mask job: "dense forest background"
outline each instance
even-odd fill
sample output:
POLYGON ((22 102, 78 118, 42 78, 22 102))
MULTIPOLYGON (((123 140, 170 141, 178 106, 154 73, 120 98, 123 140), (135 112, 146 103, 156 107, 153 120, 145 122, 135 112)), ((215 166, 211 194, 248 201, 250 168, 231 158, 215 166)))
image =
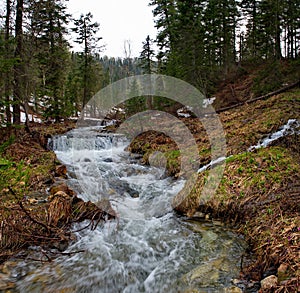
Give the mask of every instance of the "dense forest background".
POLYGON ((0 109, 2 125, 20 125, 23 112, 28 123, 30 114, 46 119, 58 120, 72 116, 77 116, 83 107, 96 92, 110 83, 128 76, 153 72, 165 74, 185 80, 199 89, 208 97, 219 93, 218 104, 222 105, 260 95, 299 80, 300 64, 300 0, 209 0, 205 1, 151 0, 149 4, 152 8, 158 35, 154 41, 145 33, 145 41, 141 46, 141 55, 136 57, 131 56, 130 43, 124 44, 125 58, 102 56, 101 25, 93 21, 93 15, 88 13, 75 19, 67 13, 67 1, 59 0, 7 0, 1 2, 0 45, 0 109), (74 41, 82 49, 76 53, 71 45, 74 41), (220 86, 227 87, 228 95, 220 93, 220 86), (154 42, 159 52, 154 51, 154 42))

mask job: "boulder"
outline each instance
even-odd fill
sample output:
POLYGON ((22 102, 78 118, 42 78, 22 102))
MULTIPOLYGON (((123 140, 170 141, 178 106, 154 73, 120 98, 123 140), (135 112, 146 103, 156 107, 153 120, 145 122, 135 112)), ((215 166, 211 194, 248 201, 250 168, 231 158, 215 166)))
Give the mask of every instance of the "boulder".
POLYGON ((67 176, 67 169, 65 165, 58 165, 57 167, 56 165, 55 172, 55 176, 57 177, 61 177, 66 178, 67 176))
POLYGON ((243 293, 242 289, 238 288, 240 287, 233 286, 225 289, 225 293, 243 293))
POLYGON ((270 290, 276 288, 276 287, 278 283, 278 279, 275 275, 271 275, 267 277, 262 280, 261 281, 261 288, 262 292, 270 292, 270 290))
POLYGON ((72 197, 76 195, 74 191, 67 186, 64 182, 60 182, 56 184, 51 187, 49 191, 51 195, 55 195, 57 192, 61 191, 72 197))

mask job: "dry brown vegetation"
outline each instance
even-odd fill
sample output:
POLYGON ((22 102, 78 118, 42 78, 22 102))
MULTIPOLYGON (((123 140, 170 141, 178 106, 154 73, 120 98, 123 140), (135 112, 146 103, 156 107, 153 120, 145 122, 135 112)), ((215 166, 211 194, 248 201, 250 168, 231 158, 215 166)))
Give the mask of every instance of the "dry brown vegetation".
MULTIPOLYGON (((300 288, 300 250, 300 162, 299 135, 295 134, 281 139, 267 148, 248 152, 248 148, 270 133, 274 132, 287 123, 288 119, 300 119, 300 92, 298 88, 292 91, 224 112, 219 115, 223 125, 227 143, 227 156, 232 155, 226 162, 226 166, 222 179, 215 196, 208 201, 201 205, 200 195, 208 172, 204 172, 198 175, 197 182, 189 196, 183 202, 179 195, 174 204, 175 208, 179 213, 190 216, 198 211, 211 217, 221 219, 229 224, 234 225, 238 232, 242 233, 248 241, 255 260, 250 267, 244 268, 241 276, 249 280, 259 280, 269 271, 276 272, 279 267, 285 266, 284 273, 278 271, 279 283, 274 292, 298 292, 300 288)), ((170 138, 162 138, 162 134, 144 133, 135 139, 130 146, 131 150, 143 154, 146 163, 153 150, 165 151, 167 158, 172 161, 167 164, 169 174, 174 175, 179 173, 180 154, 174 142, 168 143, 170 138), (160 144, 164 140, 167 144, 160 144)), ((198 119, 182 118, 193 135, 198 145, 201 165, 210 161, 210 144, 204 129, 198 119)))
POLYGON ((63 133, 73 128, 75 124, 71 123, 44 125, 35 124, 31 125, 31 133, 27 133, 24 129, 19 129, 13 139, 8 139, 16 130, 2 129, 2 146, 0 160, 0 196, 1 200, 0 205, 0 263, 28 246, 40 246, 46 248, 56 248, 63 251, 73 237, 70 227, 73 223, 90 219, 89 226, 93 230, 100 222, 115 218, 114 210, 106 208, 108 203, 94 204, 90 202, 85 202, 76 196, 75 192, 63 182, 66 175, 66 168, 59 163, 52 151, 45 149, 48 137, 54 134, 63 133))
MULTIPOLYGON (((199 174, 196 184, 188 199, 180 205, 175 205, 178 212, 187 215, 191 215, 198 211, 233 225, 248 241, 255 260, 250 266, 243 268, 242 275, 245 279, 259 280, 269 270, 276 270, 280 267, 285 267, 284 272, 278 271, 279 282, 275 292, 297 292, 299 288, 300 265, 299 261, 300 231, 300 174, 299 135, 288 136, 265 149, 248 152, 248 148, 270 133, 274 132, 292 118, 300 120, 300 92, 298 88, 288 92, 220 113, 219 116, 224 128, 227 146, 227 156, 232 155, 227 161, 223 177, 214 198, 201 205, 199 196, 208 172, 199 174)), ((11 133, 2 133, 0 165, 0 169, 6 177, 0 179, 3 188, 0 191, 1 201, 0 232, 3 260, 23 247, 31 245, 49 245, 49 239, 51 245, 61 249, 72 237, 69 226, 74 222, 89 218, 92 229, 102 220, 116 217, 112 209, 106 210, 91 203, 83 203, 67 186, 56 182, 64 179, 65 171, 56 159, 55 155, 45 149, 47 138, 52 134, 65 132, 75 125, 57 126, 51 124, 46 127, 32 124, 31 135, 20 129, 16 138, 5 145, 11 133), (53 185, 50 198, 45 190, 53 185)), ((160 151, 166 154, 168 174, 177 177, 180 172, 180 151, 173 140, 161 133, 147 132, 137 137, 130 146, 129 150, 143 155, 143 163, 149 163, 149 157, 153 151, 160 151)), ((210 143, 205 130, 199 120, 194 118, 181 118, 193 135, 198 146, 200 158, 200 166, 209 162, 211 157, 210 143)))

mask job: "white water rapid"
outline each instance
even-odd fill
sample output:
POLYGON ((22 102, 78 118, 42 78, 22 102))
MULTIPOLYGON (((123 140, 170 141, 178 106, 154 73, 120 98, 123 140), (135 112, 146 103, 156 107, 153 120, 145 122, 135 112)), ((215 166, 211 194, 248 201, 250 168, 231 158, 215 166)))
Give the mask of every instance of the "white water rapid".
MULTIPOLYGON (((200 290, 197 292, 225 292, 225 289, 231 286, 231 280, 239 275, 241 256, 246 248, 242 239, 222 225, 180 218, 173 213, 171 206, 171 199, 184 186, 184 181, 165 177, 162 169, 140 165, 138 159, 124 150, 129 143, 124 137, 100 133, 97 129, 78 129, 53 139, 52 146, 61 162, 67 165, 70 177, 67 183, 78 192, 81 198, 95 202, 104 197, 108 198, 119 215, 119 221, 106 222, 93 231, 87 229, 76 233, 76 239, 66 252, 85 251, 69 256, 61 256, 52 263, 38 264, 25 260, 22 265, 26 268, 26 274, 18 283, 18 290, 23 293, 48 292, 105 293, 139 293, 143 292, 154 293, 193 292, 188 290, 200 290), (79 173, 84 183, 80 185, 74 175, 79 173)), ((78 230, 88 223, 74 225, 74 230, 78 230)))

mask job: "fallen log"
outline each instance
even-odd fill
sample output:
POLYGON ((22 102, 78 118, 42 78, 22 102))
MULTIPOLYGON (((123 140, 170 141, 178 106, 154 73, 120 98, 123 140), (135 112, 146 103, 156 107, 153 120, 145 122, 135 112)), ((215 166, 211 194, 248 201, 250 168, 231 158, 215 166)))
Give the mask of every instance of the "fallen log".
POLYGON ((264 95, 241 102, 238 103, 233 105, 221 108, 216 110, 216 113, 219 113, 224 112, 228 110, 236 108, 246 104, 249 104, 255 102, 259 100, 263 100, 278 94, 285 92, 289 90, 300 86, 300 80, 292 84, 286 86, 282 88, 264 95))

